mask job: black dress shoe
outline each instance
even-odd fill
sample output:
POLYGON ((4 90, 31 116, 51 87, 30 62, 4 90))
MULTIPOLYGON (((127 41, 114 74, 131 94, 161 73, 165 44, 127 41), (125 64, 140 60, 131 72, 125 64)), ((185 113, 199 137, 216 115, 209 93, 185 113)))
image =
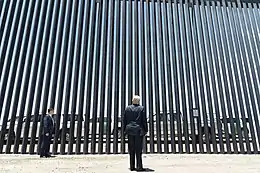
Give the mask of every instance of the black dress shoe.
POLYGON ((135 171, 137 169, 134 168, 130 168, 130 171, 135 171))
POLYGON ((42 155, 40 155, 40 158, 45 157, 42 155))
POLYGON ((47 158, 51 157, 52 156, 48 154, 44 156, 46 157, 47 158))

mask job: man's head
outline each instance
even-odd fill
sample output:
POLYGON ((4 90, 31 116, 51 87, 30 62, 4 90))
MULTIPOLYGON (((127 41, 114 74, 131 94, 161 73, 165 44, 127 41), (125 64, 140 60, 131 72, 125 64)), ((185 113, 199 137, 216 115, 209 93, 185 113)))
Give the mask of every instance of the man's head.
POLYGON ((52 115, 53 113, 54 115, 54 109, 53 108, 49 108, 48 110, 48 114, 52 115))
POLYGON ((140 105, 140 96, 136 95, 134 95, 132 100, 132 104, 139 105, 140 105))

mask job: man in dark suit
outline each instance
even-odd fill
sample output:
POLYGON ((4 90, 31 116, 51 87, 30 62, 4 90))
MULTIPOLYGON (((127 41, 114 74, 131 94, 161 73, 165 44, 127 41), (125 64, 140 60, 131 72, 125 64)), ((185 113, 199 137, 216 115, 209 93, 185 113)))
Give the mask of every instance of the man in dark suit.
POLYGON ((43 123, 42 140, 40 152, 40 157, 51 157, 50 153, 49 155, 50 145, 52 134, 54 130, 54 122, 52 118, 53 113, 54 115, 54 110, 53 108, 49 108, 48 110, 48 114, 44 116, 43 123))
POLYGON ((144 171, 142 161, 142 153, 143 139, 146 134, 148 131, 147 119, 146 118, 144 107, 140 105, 140 97, 138 96, 134 96, 132 101, 132 105, 127 106, 127 107, 124 114, 123 119, 125 134, 129 135, 128 136, 128 151, 130 155, 130 170, 132 171, 136 170, 137 171, 144 171), (135 170, 135 168, 135 157, 136 155, 137 165, 135 170))

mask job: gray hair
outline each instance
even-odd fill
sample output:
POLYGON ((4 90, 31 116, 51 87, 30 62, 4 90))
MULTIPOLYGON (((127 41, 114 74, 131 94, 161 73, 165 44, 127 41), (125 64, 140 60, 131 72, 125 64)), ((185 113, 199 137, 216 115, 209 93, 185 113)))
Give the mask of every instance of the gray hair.
POLYGON ((133 104, 135 104, 139 105, 140 103, 140 96, 136 95, 134 95, 132 101, 133 104))

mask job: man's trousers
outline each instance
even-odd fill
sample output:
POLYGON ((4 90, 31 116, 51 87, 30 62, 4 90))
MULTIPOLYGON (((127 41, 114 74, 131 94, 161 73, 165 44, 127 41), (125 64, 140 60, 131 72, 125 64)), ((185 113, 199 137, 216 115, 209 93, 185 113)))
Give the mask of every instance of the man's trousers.
POLYGON ((136 168, 138 169, 142 169, 143 168, 142 159, 142 152, 143 140, 143 136, 133 136, 129 135, 128 138, 128 151, 130 155, 130 169, 134 169, 135 167, 135 156, 136 158, 137 164, 136 168))
POLYGON ((51 136, 49 135, 50 136, 42 135, 42 139, 40 153, 41 156, 48 156, 49 154, 51 140, 51 136))

